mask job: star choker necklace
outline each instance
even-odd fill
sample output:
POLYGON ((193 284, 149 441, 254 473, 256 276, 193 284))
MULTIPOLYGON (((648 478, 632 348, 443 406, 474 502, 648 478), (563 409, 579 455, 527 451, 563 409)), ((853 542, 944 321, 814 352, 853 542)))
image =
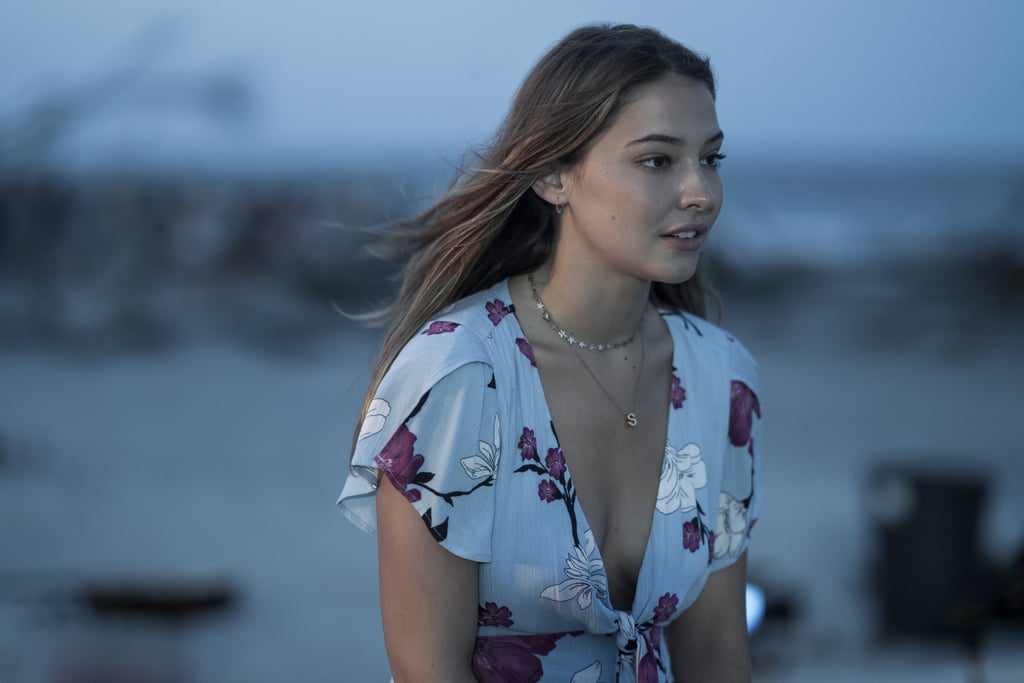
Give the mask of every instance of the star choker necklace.
POLYGON ((635 341, 639 335, 644 321, 643 316, 628 339, 616 343, 600 344, 593 344, 586 342, 559 325, 550 314, 538 293, 534 277, 532 273, 528 275, 528 280, 538 313, 542 318, 560 338, 572 347, 576 347, 591 351, 608 351, 624 347, 635 341))

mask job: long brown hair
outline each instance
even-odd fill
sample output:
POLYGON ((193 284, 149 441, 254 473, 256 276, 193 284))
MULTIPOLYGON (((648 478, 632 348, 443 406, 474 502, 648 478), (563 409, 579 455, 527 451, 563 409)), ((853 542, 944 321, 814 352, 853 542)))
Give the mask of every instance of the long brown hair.
MULTIPOLYGON (((525 79, 500 130, 474 166, 461 170, 447 192, 420 216, 393 224, 388 232, 397 232, 408 260, 397 299, 386 312, 392 321, 376 362, 364 405, 363 416, 377 386, 403 347, 423 325, 447 305, 505 279, 535 269, 547 260, 554 246, 553 209, 530 189, 535 180, 552 170, 570 167, 581 159, 592 141, 610 125, 637 87, 670 74, 684 75, 705 84, 714 98, 715 84, 709 60, 655 30, 631 25, 594 25, 577 28, 548 51, 525 79)), ((653 283, 649 296, 658 307, 705 316, 705 292, 698 275, 681 284, 653 283)))

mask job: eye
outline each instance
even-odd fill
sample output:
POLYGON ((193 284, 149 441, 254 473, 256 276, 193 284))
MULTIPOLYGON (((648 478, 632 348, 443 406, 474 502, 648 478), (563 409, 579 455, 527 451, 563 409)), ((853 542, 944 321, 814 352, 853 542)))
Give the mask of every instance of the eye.
POLYGON ((645 159, 640 162, 644 167, 652 169, 661 169, 666 168, 671 165, 672 161, 670 157, 662 155, 655 156, 645 159))
POLYGON ((711 168, 720 168, 722 160, 726 159, 726 155, 715 152, 703 158, 701 164, 711 168))

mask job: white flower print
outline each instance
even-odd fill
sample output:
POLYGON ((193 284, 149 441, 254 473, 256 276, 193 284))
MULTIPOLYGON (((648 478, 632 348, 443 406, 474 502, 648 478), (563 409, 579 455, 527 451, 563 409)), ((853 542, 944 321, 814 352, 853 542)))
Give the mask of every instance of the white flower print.
POLYGON ((573 676, 570 683, 600 683, 600 678, 602 671, 602 667, 600 661, 595 660, 591 665, 576 672, 573 676))
POLYGON ((480 479, 495 475, 500 457, 500 426, 499 417, 495 414, 493 437, 493 446, 484 441, 479 441, 478 446, 480 454, 464 458, 460 460, 461 465, 471 479, 480 479))
POLYGON ((567 579, 558 584, 547 587, 541 592, 541 597, 561 602, 575 599, 578 608, 583 611, 590 607, 595 596, 599 599, 605 599, 608 595, 607 579, 603 563, 598 554, 592 531, 588 530, 584 534, 583 547, 574 546, 568 554, 564 571, 567 579))
POLYGON ((361 440, 378 433, 383 429, 387 418, 391 411, 391 407, 387 400, 379 398, 374 398, 370 403, 357 440, 361 440))
POLYGON ((720 495, 718 519, 715 535, 714 554, 716 559, 723 557, 727 554, 736 556, 742 548, 747 529, 747 511, 743 504, 731 495, 723 491, 720 495))
POLYGON ((706 466, 702 459, 700 447, 696 444, 691 443, 678 450, 669 445, 666 445, 656 507, 658 511, 664 514, 670 514, 678 510, 689 511, 696 508, 696 490, 705 487, 707 483, 706 466))

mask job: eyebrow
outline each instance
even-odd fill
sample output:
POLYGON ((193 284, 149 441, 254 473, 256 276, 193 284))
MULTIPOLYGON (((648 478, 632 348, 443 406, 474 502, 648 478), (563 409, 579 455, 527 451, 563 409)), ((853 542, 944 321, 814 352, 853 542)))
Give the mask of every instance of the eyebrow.
MULTIPOLYGON (((627 147, 653 142, 657 142, 680 146, 684 145, 684 140, 680 138, 664 134, 660 134, 654 133, 627 143, 627 147)), ((724 133, 720 130, 705 141, 704 145, 724 140, 724 133)))

